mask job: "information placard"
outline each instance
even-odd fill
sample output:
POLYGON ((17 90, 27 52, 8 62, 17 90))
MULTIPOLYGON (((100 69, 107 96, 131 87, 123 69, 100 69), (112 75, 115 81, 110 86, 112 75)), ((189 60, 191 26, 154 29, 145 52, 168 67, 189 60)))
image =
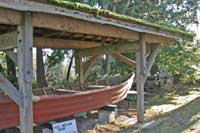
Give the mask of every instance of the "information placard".
POLYGON ((73 120, 71 120, 63 122, 53 124, 53 133, 78 133, 77 128, 76 122, 73 118, 73 120))

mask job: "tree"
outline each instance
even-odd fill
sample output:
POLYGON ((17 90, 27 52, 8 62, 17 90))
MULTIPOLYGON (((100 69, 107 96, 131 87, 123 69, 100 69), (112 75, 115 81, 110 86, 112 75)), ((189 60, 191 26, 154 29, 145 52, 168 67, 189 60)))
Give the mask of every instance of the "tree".
MULTIPOLYGON (((197 17, 197 12, 200 8, 200 0, 70 0, 73 1, 80 2, 89 4, 94 7, 98 6, 98 7, 109 10, 119 13, 127 15, 147 21, 163 25, 172 28, 179 28, 183 30, 187 29, 188 24, 194 23, 198 24, 197 17)), ((196 58, 195 60, 193 59, 196 55, 196 51, 198 51, 198 47, 194 48, 191 44, 191 40, 185 40, 181 45, 177 44, 170 47, 162 47, 160 52, 159 57, 156 61, 156 64, 163 68, 167 69, 175 75, 180 72, 181 79, 189 76, 194 75, 194 70, 192 66, 196 65, 200 61, 196 58), (171 58, 175 56, 177 58, 171 58), (190 55, 184 53, 186 52, 190 55), (168 63, 168 65, 165 64, 168 63)), ((125 65, 114 58, 110 59, 106 58, 106 62, 104 66, 105 72, 111 74, 117 73, 126 74, 133 69, 125 65), (111 68, 115 68, 116 66, 120 69, 110 69, 109 64, 111 64, 111 68)), ((99 73, 100 63, 96 63, 92 72, 89 77, 90 79, 98 75, 101 77, 102 73, 99 73)), ((125 54, 134 60, 135 52, 130 52, 125 54)), ((53 55, 56 57, 64 56, 62 52, 53 55)), ((58 60, 54 59, 53 64, 58 60)))
POLYGON ((37 68, 36 66, 37 70, 37 86, 40 87, 46 87, 47 85, 47 83, 45 77, 44 65, 43 60, 43 53, 42 48, 36 48, 37 52, 36 50, 36 62, 37 68))

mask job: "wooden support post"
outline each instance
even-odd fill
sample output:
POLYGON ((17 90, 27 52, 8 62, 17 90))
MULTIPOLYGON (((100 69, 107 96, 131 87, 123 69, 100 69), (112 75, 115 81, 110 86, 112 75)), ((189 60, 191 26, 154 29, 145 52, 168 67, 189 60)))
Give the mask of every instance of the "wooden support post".
POLYGON ((140 122, 144 122, 144 82, 145 84, 144 80, 145 76, 146 66, 145 47, 144 34, 142 33, 140 33, 139 42, 139 48, 136 54, 136 63, 137 61, 136 70, 137 70, 136 74, 136 78, 137 94, 137 121, 140 122))
POLYGON ((85 78, 89 75, 88 74, 96 60, 98 56, 94 56, 92 57, 91 57, 88 61, 84 63, 84 79, 87 79, 85 78))
POLYGON ((115 54, 111 54, 120 60, 121 61, 133 67, 133 68, 136 67, 136 62, 125 56, 119 53, 113 53, 115 54))
POLYGON ((19 86, 19 90, 22 96, 20 108, 20 127, 21 133, 33 133, 33 121, 32 102, 32 54, 33 40, 33 36, 32 17, 31 12, 25 12, 23 15, 22 22, 18 27, 18 60, 19 86))

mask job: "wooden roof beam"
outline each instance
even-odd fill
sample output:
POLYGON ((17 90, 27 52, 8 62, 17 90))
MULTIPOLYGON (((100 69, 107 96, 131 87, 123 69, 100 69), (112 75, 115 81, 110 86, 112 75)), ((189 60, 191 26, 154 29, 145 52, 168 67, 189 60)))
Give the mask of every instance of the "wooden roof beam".
MULTIPOLYGON (((60 39, 55 39, 39 37, 35 37, 33 41, 34 45, 34 47, 47 48, 58 48, 75 49, 89 48, 94 47, 101 46, 101 43, 85 41, 68 40, 60 39)), ((17 32, 11 32, 7 33, 0 35, 0 50, 7 50, 12 49, 17 47, 17 32)))
MULTIPOLYGON (((143 24, 137 24, 134 22, 128 22, 121 20, 109 18, 108 20, 108 18, 104 16, 100 16, 100 19, 89 13, 73 10, 58 6, 54 5, 52 5, 36 2, 27 1, 23 3, 21 3, 13 1, 13 2, 8 3, 2 2, 0 2, 0 7, 14 10, 21 11, 30 11, 34 13, 38 12, 39 13, 43 13, 50 14, 62 17, 62 18, 67 17, 69 17, 74 19, 78 19, 82 21, 86 21, 90 22, 97 23, 105 25, 112 25, 116 27, 121 28, 127 29, 131 31, 142 32, 148 34, 152 34, 167 37, 172 38, 176 38, 172 32, 162 29, 157 30, 154 26, 148 25, 150 26, 146 26, 143 24)), ((179 36, 181 36, 181 32, 180 34, 176 34, 179 36)), ((52 21, 47 21, 50 22, 52 21)))
MULTIPOLYGON (((101 23, 94 22, 78 19, 70 17, 53 14, 44 13, 38 12, 33 12, 33 27, 38 28, 48 29, 60 31, 64 31, 74 33, 86 34, 100 36, 110 37, 123 39, 128 40, 139 40, 139 32, 129 29, 123 27, 119 27, 114 25, 101 23)), ((2 8, 0 8, 0 24, 15 25, 19 25, 21 20, 22 15, 19 11, 2 8)), ((147 35, 146 33, 144 38, 145 42, 154 43, 156 43, 171 44, 175 42, 175 39, 167 36, 156 34, 151 33, 153 34, 148 33, 147 35)))
POLYGON ((78 49, 87 48, 96 47, 101 45, 100 43, 85 41, 68 40, 60 39, 55 39, 45 38, 37 37, 35 38, 34 39, 34 45, 35 47, 46 48, 59 48, 74 49, 78 49))
POLYGON ((131 42, 133 43, 118 44, 114 44, 105 46, 101 46, 92 48, 88 48, 77 50, 77 54, 80 54, 78 55, 82 57, 85 56, 93 56, 107 54, 121 53, 124 52, 131 50, 137 49, 138 47, 137 43, 131 42))

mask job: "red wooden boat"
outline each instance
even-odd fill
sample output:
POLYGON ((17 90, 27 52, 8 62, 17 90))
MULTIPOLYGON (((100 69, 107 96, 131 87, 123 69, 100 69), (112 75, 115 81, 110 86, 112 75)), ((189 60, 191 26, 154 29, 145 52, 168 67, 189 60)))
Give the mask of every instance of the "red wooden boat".
MULTIPOLYGON (((82 112, 85 112, 94 109, 102 107, 106 105, 116 103, 126 98, 127 94, 131 87, 134 79, 134 73, 125 79, 121 79, 117 81, 115 79, 111 80, 116 82, 114 84, 113 82, 108 86, 99 86, 100 85, 105 84, 109 84, 107 79, 106 82, 100 81, 98 86, 94 86, 97 89, 79 92, 80 91, 73 91, 77 88, 77 84, 69 86, 74 89, 73 90, 59 89, 53 88, 48 88, 38 89, 33 92, 39 96, 34 96, 33 101, 33 113, 34 123, 39 124, 47 122, 53 120, 62 118, 82 112)), ((17 105, 10 99, 1 95, 0 98, 0 129, 10 128, 11 127, 15 127, 19 125, 19 109, 17 105)), ((82 84, 81 88, 85 88, 86 86, 82 84)), ((90 88, 91 86, 86 85, 90 88)))

